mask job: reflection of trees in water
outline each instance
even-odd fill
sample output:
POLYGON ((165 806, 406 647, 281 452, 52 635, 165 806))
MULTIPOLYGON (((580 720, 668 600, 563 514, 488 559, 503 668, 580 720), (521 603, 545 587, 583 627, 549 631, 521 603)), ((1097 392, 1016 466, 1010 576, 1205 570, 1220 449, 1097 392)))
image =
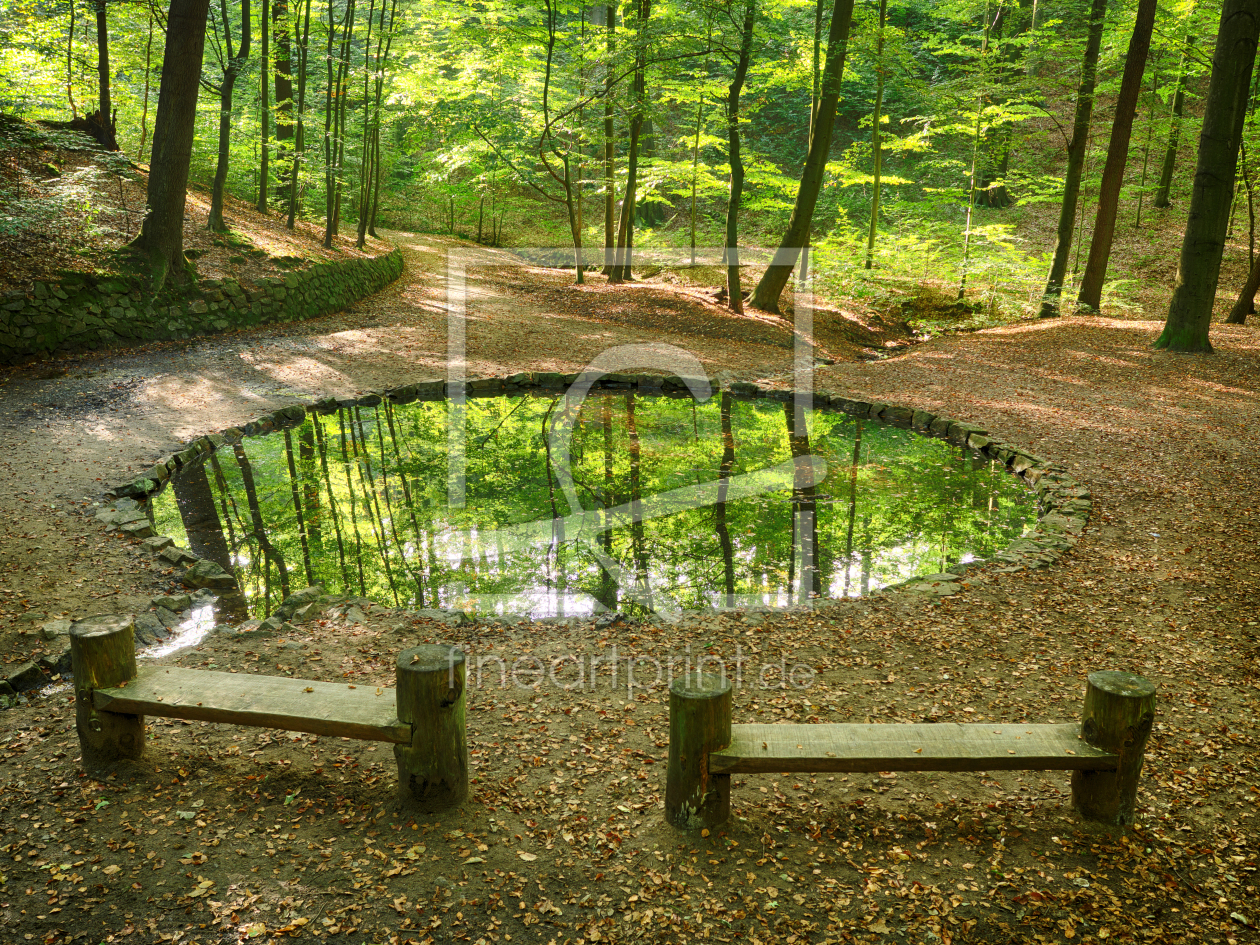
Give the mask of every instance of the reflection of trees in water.
POLYGON ((187 469, 172 482, 176 505, 185 530, 189 550, 200 557, 210 560, 229 572, 233 571, 231 556, 216 509, 204 464, 198 463, 187 469))
POLYGON ((796 562, 800 561, 799 600, 804 601, 820 595, 821 586, 818 555, 818 543, 816 487, 811 476, 805 473, 801 461, 811 457, 808 426, 803 409, 797 408, 793 401, 786 401, 783 406, 792 458, 796 464, 792 497, 792 514, 791 547, 789 551, 788 595, 792 594, 797 585, 794 573, 796 562))
POLYGON ((290 481, 290 489, 295 517, 298 527, 304 569, 308 586, 315 583, 308 538, 309 523, 317 522, 317 515, 313 508, 309 514, 303 511, 302 490, 299 476, 297 471, 290 431, 286 428, 283 432, 287 465, 290 481))
MULTIPOLYGON (((271 541, 269 529, 262 515, 252 466, 242 444, 237 443, 233 450, 239 469, 250 515, 252 530, 251 535, 257 543, 267 563, 276 567, 280 580, 282 599, 291 593, 288 570, 283 556, 271 541)), ((269 581, 270 568, 267 571, 269 581)))
MULTIPOLYGON (((856 519, 858 470, 861 452, 862 423, 859 419, 855 424, 854 442, 849 477, 848 510, 845 549, 845 562, 844 583, 842 595, 847 598, 850 594, 850 582, 853 559, 854 528, 856 519)), ((868 571, 864 567, 863 576, 863 593, 866 593, 866 585, 869 579, 868 571)), ((864 563, 869 562, 869 549, 865 549, 864 563)))
POLYGON ((735 582, 734 547, 727 521, 727 497, 729 493, 730 478, 735 462, 735 448, 731 420, 731 396, 728 390, 721 393, 720 410, 721 435, 723 451, 719 469, 719 482, 716 501, 714 505, 715 530, 717 534, 722 557, 723 573, 723 606, 735 607, 735 582))
POLYGON ((987 558, 1018 533, 1033 515, 1017 481, 971 453, 882 424, 823 413, 800 413, 789 403, 736 400, 726 391, 708 403, 632 394, 591 394, 575 420, 570 451, 573 483, 582 508, 568 509, 548 441, 548 427, 575 407, 564 399, 536 397, 468 401, 467 507, 447 507, 446 403, 342 409, 309 417, 296 430, 245 440, 221 468, 215 455, 200 475, 182 473, 173 489, 179 501, 157 511, 161 531, 186 532, 211 559, 232 563, 257 612, 267 612, 289 588, 289 562, 301 561, 304 578, 329 590, 418 606, 453 606, 470 597, 495 597, 508 609, 620 608, 640 612, 670 596, 683 607, 788 602, 812 596, 853 594, 955 563, 966 553, 987 558), (756 495, 735 492, 741 476, 791 462, 807 469, 812 457, 823 457, 831 473, 823 483, 800 475, 778 492, 756 495), (662 515, 664 497, 679 489, 700 490, 707 505, 662 515))

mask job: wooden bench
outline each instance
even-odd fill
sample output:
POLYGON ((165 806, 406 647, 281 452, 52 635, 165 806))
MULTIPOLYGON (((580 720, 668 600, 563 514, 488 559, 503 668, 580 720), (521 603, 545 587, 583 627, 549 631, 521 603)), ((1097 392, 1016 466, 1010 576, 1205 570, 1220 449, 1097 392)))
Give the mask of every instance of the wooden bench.
POLYGON ((1133 824, 1138 780, 1155 712, 1155 685, 1142 678, 1125 672, 1096 672, 1089 674, 1081 723, 1053 724, 972 723, 731 725, 732 685, 720 675, 694 673, 673 682, 670 693, 670 732, 666 792, 666 819, 684 830, 715 826, 728 820, 730 809, 730 775, 739 773, 1037 770, 1072 770, 1073 805, 1087 818, 1119 825, 1133 824))
POLYGON ((69 632, 76 692, 76 723, 86 771, 97 774, 115 769, 119 762, 140 760, 145 744, 145 715, 235 724, 393 743, 403 795, 423 806, 434 809, 459 803, 468 795, 468 765, 465 723, 465 654, 455 647, 427 645, 404 650, 397 659, 396 688, 187 669, 158 665, 136 669, 133 617, 108 615, 76 622, 69 632))

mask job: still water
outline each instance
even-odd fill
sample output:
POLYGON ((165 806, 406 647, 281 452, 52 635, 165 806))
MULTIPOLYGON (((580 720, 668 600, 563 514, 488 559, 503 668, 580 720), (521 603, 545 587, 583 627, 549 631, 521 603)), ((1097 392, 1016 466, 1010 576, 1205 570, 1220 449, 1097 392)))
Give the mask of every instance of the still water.
POLYGON ((902 429, 827 411, 800 411, 780 401, 735 399, 723 392, 700 404, 688 398, 593 392, 580 405, 561 395, 525 394, 467 401, 462 407, 445 401, 343 408, 325 416, 309 413, 302 425, 221 448, 200 466, 183 470, 154 501, 157 530, 235 572, 251 614, 263 617, 290 591, 318 582, 329 592, 367 597, 391 605, 548 617, 616 610, 638 614, 710 607, 784 606, 814 597, 856 596, 908 578, 993 555, 1036 521, 1036 502, 1019 479, 979 454, 902 429), (446 450, 453 412, 463 426, 463 475, 446 450))

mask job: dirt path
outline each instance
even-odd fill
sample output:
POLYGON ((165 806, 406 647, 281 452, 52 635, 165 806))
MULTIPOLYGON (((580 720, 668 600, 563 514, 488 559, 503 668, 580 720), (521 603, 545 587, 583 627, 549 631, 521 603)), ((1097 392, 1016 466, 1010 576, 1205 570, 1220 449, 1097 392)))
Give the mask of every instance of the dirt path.
MULTIPOLYGON (((877 363, 844 362, 819 369, 818 387, 898 402, 984 423, 999 436, 1062 462, 1094 492, 1095 518, 1077 550, 1053 569, 982 577, 956 600, 858 602, 815 617, 774 618, 755 630, 759 645, 806 654, 824 673, 809 697, 750 694, 736 712, 797 720, 1074 719, 1087 671, 1123 667, 1156 680, 1163 701, 1141 794, 1142 827, 1127 838, 1082 826, 1066 806, 1066 779, 1055 776, 748 777, 735 793, 739 818, 712 838, 681 838, 660 823, 661 768, 624 761, 664 753, 662 697, 598 691, 585 698, 488 693, 469 715, 479 786, 463 811, 414 823, 372 784, 393 782, 392 760, 361 745, 208 727, 158 726, 154 750, 163 770, 124 786, 78 781, 73 713, 65 692, 4 713, 0 750, 10 877, 0 888, 0 921, 46 942, 133 929, 141 941, 234 941, 254 925, 309 935, 356 930, 373 941, 439 940, 587 941, 789 940, 1013 941, 1243 941, 1256 935, 1260 617, 1260 508, 1253 466, 1260 419, 1260 328, 1214 326, 1215 356, 1178 357, 1151 353, 1157 321, 1066 318, 938 340, 877 363), (337 840, 342 872, 318 877, 337 840), (201 801, 194 823, 171 811, 201 801), (252 805, 235 795, 245 778, 252 805)), ((11 662, 30 657, 39 620, 140 607, 170 579, 82 515, 83 503, 184 441, 283 405, 443 376, 446 339, 441 239, 405 236, 406 276, 350 313, 303 324, 0 374, 0 644, 11 662)), ((753 379, 789 370, 791 336, 771 321, 738 321, 712 305, 654 288, 569 287, 566 274, 511 269, 470 274, 469 372, 575 371, 610 344, 664 340, 696 353, 708 369, 753 379)), ((285 649, 222 644, 175 658, 184 664, 390 679, 389 654, 411 639, 496 640, 503 647, 589 647, 623 640, 660 653, 687 643, 697 626, 658 632, 580 627, 546 632, 486 627, 451 632, 384 613, 357 626, 333 621, 285 649)), ((703 630, 729 640, 754 636, 751 628, 722 617, 703 630)))

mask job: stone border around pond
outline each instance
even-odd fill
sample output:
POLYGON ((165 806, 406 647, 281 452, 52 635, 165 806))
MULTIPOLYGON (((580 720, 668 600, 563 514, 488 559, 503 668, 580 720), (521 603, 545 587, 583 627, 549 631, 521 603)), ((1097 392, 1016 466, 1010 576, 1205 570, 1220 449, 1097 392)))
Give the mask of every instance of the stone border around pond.
MULTIPOLYGON (((814 408, 883 422, 939 438, 1002 463, 1035 491, 1039 505, 1039 524, 989 561, 971 561, 939 574, 920 576, 872 592, 872 597, 896 591, 940 598, 960 592, 965 574, 986 566, 1003 573, 1052 565, 1076 546, 1093 510, 1090 490, 1068 475, 1064 466, 1044 459, 1020 447, 993 439, 983 426, 904 406, 856 399, 836 394, 814 393, 814 408)), ((456 389, 450 382, 428 381, 352 398, 326 398, 306 407, 299 405, 284 407, 237 427, 199 438, 133 480, 105 494, 116 500, 114 510, 97 513, 97 520, 136 539, 144 539, 144 548, 176 567, 187 565, 182 582, 194 590, 235 587, 234 579, 212 562, 201 560, 166 537, 156 536, 141 503, 160 492, 173 474, 221 447, 254 436, 301 425, 309 411, 326 416, 345 406, 375 407, 387 400, 394 405, 447 399, 456 389)), ((504 377, 471 378, 463 383, 465 397, 480 398, 535 391, 562 392, 579 380, 594 380, 593 389, 688 397, 693 383, 709 384, 708 380, 659 375, 519 373, 504 377)), ((372 604, 359 598, 329 597, 317 586, 292 593, 268 621, 246 621, 241 630, 279 631, 290 622, 337 607, 344 616, 352 608, 372 604)), ((765 388, 749 382, 732 382, 727 389, 737 399, 791 400, 791 389, 765 388)), ((452 624, 469 620, 461 611, 425 610, 404 612, 452 624)), ((776 610, 789 612, 833 607, 851 598, 822 598, 776 610)), ((521 622, 520 615, 496 615, 496 622, 521 622)), ((770 607, 739 607, 734 612, 770 612, 770 607)), ((156 620, 169 627, 170 618, 156 620)), ((696 613, 728 612, 716 609, 696 613)))

